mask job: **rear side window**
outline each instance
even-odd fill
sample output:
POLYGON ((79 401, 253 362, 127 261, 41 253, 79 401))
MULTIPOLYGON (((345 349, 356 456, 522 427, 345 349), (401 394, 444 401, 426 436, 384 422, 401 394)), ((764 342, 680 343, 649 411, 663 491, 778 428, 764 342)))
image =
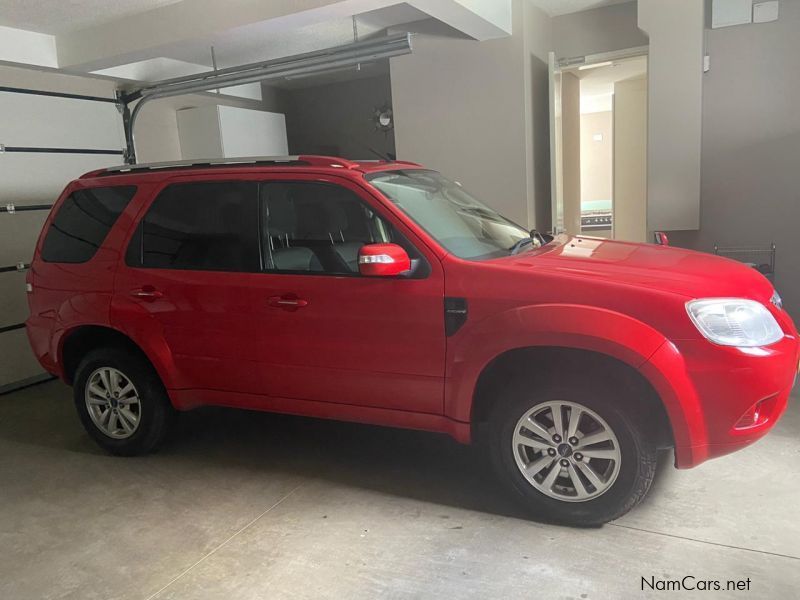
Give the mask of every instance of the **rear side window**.
POLYGON ((136 192, 136 186, 119 186, 87 189, 75 191, 62 203, 51 224, 45 237, 41 254, 42 259, 47 262, 66 263, 84 263, 91 259, 102 244, 111 228, 136 192))
POLYGON ((258 185, 253 182, 206 182, 169 185, 152 203, 132 241, 126 262, 144 267, 189 270, 256 272, 261 270, 259 244, 258 185))

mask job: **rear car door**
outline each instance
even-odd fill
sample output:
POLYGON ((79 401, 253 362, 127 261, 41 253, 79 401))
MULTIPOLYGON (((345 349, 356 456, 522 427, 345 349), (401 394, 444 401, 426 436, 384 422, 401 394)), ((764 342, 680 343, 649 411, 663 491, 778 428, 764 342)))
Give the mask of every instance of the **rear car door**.
POLYGON ((272 396, 438 414, 442 412, 445 351, 444 314, 443 310, 444 278, 440 262, 404 225, 382 210, 378 202, 350 179, 318 178, 273 180, 261 184, 263 256, 266 264, 260 302, 270 315, 259 322, 266 389, 272 396), (392 241, 403 246, 412 258, 414 273, 408 277, 378 278, 360 276, 358 269, 358 251, 364 244, 392 241))
POLYGON ((143 209, 139 222, 128 244, 125 259, 117 270, 111 321, 149 348, 165 344, 172 362, 170 374, 174 388, 215 390, 250 393, 264 393, 259 367, 258 329, 255 325, 264 315, 261 296, 254 288, 262 274, 258 222, 258 182, 213 180, 199 182, 195 179, 174 180, 155 193, 153 201, 143 209))

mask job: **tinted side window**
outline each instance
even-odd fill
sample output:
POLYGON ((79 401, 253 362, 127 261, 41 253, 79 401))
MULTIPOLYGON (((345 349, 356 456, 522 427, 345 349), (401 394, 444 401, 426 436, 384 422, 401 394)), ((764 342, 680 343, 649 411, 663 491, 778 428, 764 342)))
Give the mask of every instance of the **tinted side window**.
MULTIPOLYGON (((135 235, 131 244, 141 244, 140 260, 143 267, 195 270, 255 272, 261 269, 258 227, 258 188, 255 182, 205 182, 169 185, 153 202, 141 224, 141 235, 135 235)), ((137 254, 129 250, 128 259, 137 254)))
POLYGON ((91 259, 102 244, 111 228, 136 192, 135 186, 120 186, 88 189, 75 191, 63 202, 49 228, 43 243, 41 257, 45 262, 82 263, 91 259))
POLYGON ((311 272, 335 274, 358 274, 358 252, 364 244, 394 241, 391 227, 352 192, 336 185, 298 182, 268 182, 261 185, 261 196, 264 208, 262 214, 265 221, 263 226, 266 266, 268 270, 311 272))

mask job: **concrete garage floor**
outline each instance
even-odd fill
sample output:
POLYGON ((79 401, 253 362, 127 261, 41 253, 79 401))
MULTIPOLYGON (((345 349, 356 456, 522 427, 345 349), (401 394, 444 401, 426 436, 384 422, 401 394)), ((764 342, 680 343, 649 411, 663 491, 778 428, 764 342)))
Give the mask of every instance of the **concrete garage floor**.
POLYGON ((158 455, 125 460, 104 455, 81 429, 71 403, 70 390, 59 382, 51 382, 0 397, 0 599, 52 598, 199 599, 349 598, 618 598, 663 597, 665 592, 641 592, 641 578, 751 579, 750 592, 683 592, 680 597, 792 598, 800 588, 800 477, 800 409, 796 400, 776 430, 757 445, 689 471, 665 470, 651 497, 633 513, 601 529, 579 530, 529 521, 499 491, 477 451, 436 435, 266 414, 209 409, 183 415, 173 439, 158 455))

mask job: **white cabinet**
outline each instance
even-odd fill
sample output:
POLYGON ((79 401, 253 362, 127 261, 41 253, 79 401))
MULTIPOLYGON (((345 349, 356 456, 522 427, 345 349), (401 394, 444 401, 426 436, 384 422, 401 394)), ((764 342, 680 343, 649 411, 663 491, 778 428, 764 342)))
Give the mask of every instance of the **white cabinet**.
POLYGON ((284 114, 220 105, 205 105, 176 111, 182 159, 227 158, 258 156, 283 156, 288 154, 288 147, 284 114))

